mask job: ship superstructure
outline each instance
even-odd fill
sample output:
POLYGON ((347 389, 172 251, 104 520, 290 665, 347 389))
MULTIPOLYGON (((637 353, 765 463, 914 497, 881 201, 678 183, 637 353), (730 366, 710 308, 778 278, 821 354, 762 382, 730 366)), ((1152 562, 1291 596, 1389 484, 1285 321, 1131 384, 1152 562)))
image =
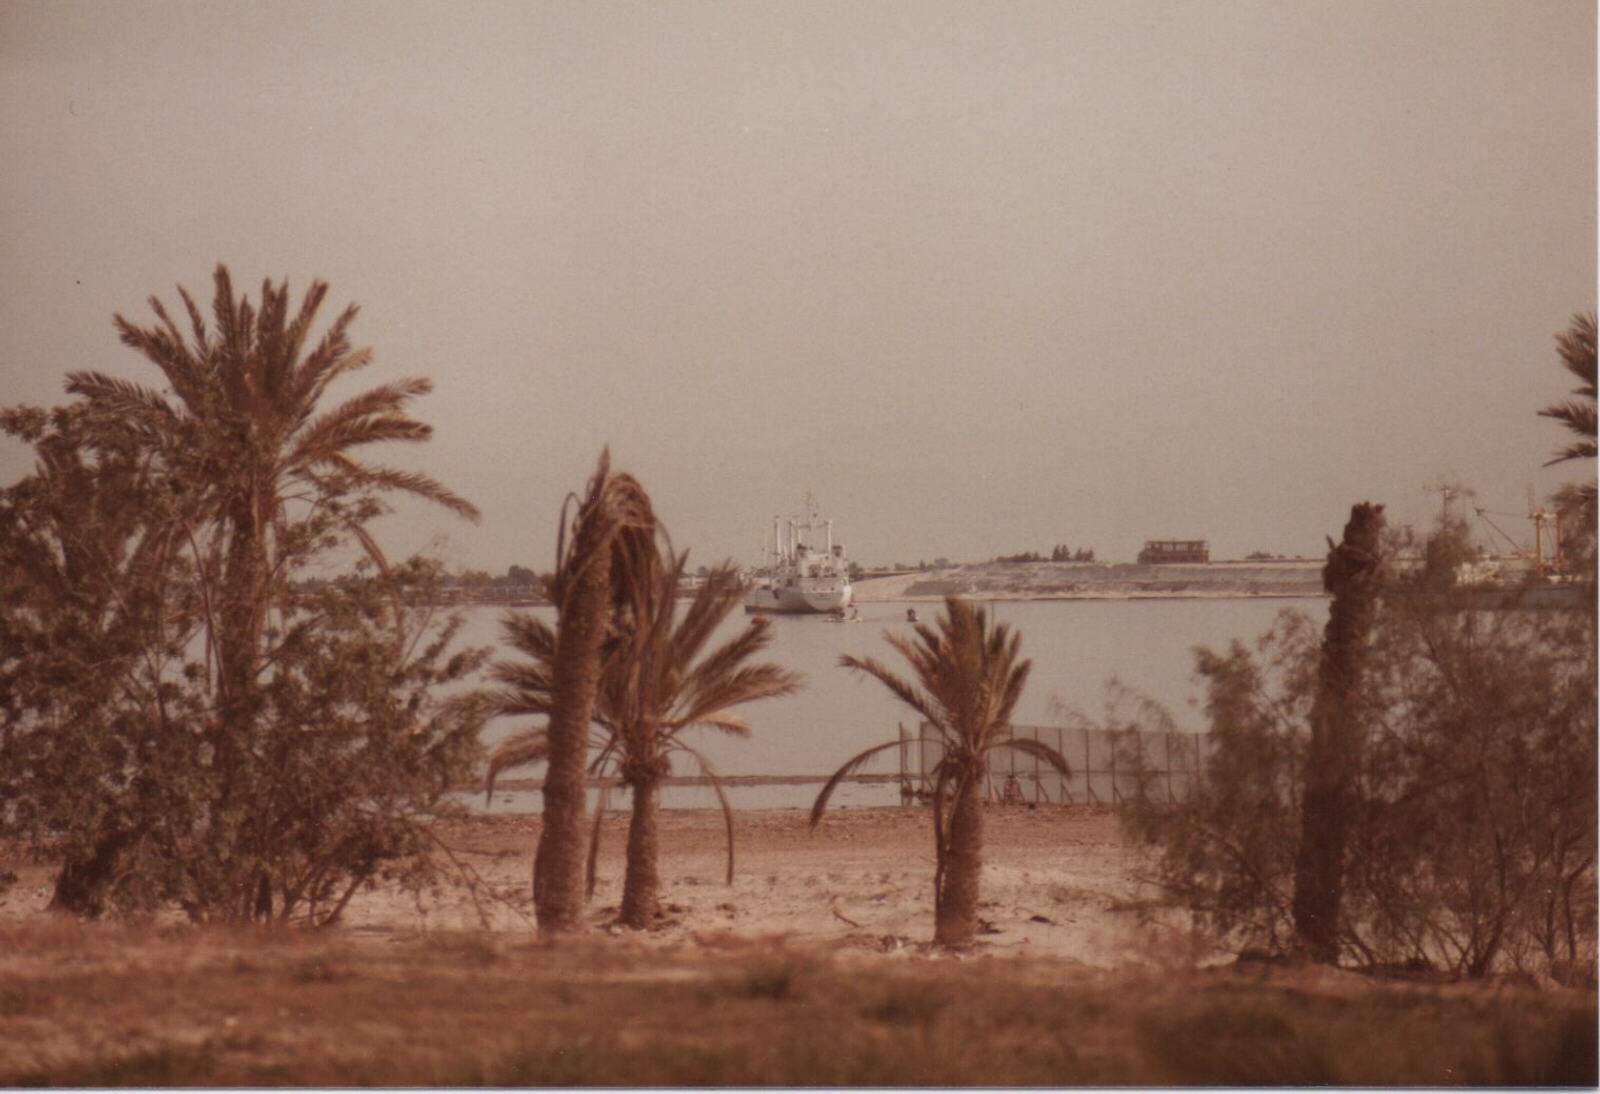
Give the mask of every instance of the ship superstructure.
POLYGON ((763 546, 763 566, 752 575, 752 584, 744 599, 747 613, 803 614, 841 612, 851 604, 853 592, 843 545, 833 543, 833 521, 820 519, 814 497, 808 495, 806 519, 774 517, 771 547, 763 546))

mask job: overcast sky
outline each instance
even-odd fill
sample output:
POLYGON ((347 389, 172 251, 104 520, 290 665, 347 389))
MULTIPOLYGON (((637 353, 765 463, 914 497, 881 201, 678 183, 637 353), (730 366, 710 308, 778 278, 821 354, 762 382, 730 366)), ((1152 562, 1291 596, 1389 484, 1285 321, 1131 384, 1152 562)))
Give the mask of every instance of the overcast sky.
MULTIPOLYGON (((1507 513, 1590 467, 1540 468, 1564 435, 1535 412, 1570 389, 1551 336, 1596 301, 1595 12, 1592 2, 1258 2, 554 3, 0 3, 0 402, 58 403, 65 372, 92 367, 156 383, 157 373, 117 342, 110 316, 149 317, 145 297, 186 285, 206 300, 218 260, 255 296, 262 278, 331 282, 330 307, 361 303, 355 336, 378 356, 343 392, 404 375, 431 375, 437 390, 416 407, 437 435, 388 461, 427 469, 482 507, 481 526, 409 506, 381 527, 392 555, 433 547, 461 566, 551 565, 561 498, 582 485, 604 443, 649 489, 678 546, 753 562, 772 519, 814 491, 856 560, 975 559, 1063 543, 1130 560, 1144 538, 1210 538, 1215 556, 1320 552, 1358 499, 1381 500, 1402 521, 1431 517, 1441 474, 1475 487, 1478 504, 1507 513)), ((0 447, 0 482, 27 471, 28 452, 0 447)))

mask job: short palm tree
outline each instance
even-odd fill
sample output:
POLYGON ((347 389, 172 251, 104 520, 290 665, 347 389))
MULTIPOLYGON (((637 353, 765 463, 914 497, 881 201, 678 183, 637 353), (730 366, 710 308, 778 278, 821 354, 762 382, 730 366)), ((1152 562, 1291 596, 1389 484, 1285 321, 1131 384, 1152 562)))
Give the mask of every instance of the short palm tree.
MULTIPOLYGON (((917 624, 914 641, 886 631, 884 639, 910 663, 914 679, 907 681, 874 659, 842 656, 840 665, 875 677, 937 732, 944 752, 934 771, 933 820, 936 851, 934 944, 955 949, 971 945, 976 933, 983 836, 983 801, 990 751, 1007 748, 1039 758, 1066 776, 1071 772, 1066 761, 1056 750, 1034 740, 1012 737, 1009 721, 1031 669, 1031 661, 1019 659, 1020 637, 1003 624, 991 624, 986 611, 952 595, 933 626, 917 624)), ((874 755, 901 746, 897 740, 868 749, 848 761, 826 783, 813 806, 811 824, 817 825, 837 784, 874 755)))
MULTIPOLYGON (((593 716, 590 773, 617 771, 633 796, 620 920, 626 927, 648 928, 656 917, 659 901, 657 814, 662 781, 670 772, 671 753, 687 754, 712 781, 729 827, 729 881, 732 874, 731 811, 707 758, 683 739, 687 731, 699 727, 746 737, 751 729, 731 708, 760 699, 791 693, 800 685, 800 676, 771 663, 746 663, 771 641, 766 619, 756 619, 720 646, 701 656, 712 634, 740 599, 736 571, 725 565, 713 570, 679 612, 677 605, 687 557, 668 555, 663 566, 651 570, 619 612, 605 644, 593 716)), ((503 621, 507 640, 526 660, 499 662, 491 672, 501 687, 486 696, 493 715, 550 716, 557 633, 531 615, 515 614, 503 621)), ((506 768, 549 758, 547 727, 536 726, 508 738, 490 755, 489 781, 506 768)), ((598 834, 598 822, 590 846, 590 883, 598 834)))

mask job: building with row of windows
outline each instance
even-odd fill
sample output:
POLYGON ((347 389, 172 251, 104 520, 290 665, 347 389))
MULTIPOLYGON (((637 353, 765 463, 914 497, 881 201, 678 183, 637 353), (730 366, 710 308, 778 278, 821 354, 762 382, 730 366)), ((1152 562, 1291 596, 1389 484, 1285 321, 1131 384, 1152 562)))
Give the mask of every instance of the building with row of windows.
POLYGON ((1146 542, 1138 557, 1138 562, 1145 565, 1160 564, 1209 563, 1209 543, 1205 540, 1151 540, 1146 542))

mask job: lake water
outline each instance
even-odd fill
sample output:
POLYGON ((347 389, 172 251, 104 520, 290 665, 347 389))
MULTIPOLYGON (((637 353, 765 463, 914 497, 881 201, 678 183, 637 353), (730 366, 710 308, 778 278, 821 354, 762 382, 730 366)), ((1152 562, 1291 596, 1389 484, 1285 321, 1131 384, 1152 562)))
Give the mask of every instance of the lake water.
MULTIPOLYGON (((1223 647, 1234 638, 1250 641, 1269 627, 1278 613, 1289 608, 1309 613, 1319 626, 1327 619, 1327 599, 1152 599, 993 602, 988 606, 995 618, 1021 632, 1023 654, 1035 663, 1013 721, 1019 724, 1060 724, 1067 709, 1098 717, 1105 707, 1108 682, 1113 679, 1165 705, 1181 730, 1203 730, 1193 676, 1195 646, 1223 647)), ((839 624, 816 616, 774 617, 766 658, 803 673, 807 684, 799 694, 738 707, 753 729, 747 740, 700 730, 691 741, 723 774, 825 776, 874 743, 894 740, 900 725, 915 733, 918 719, 875 680, 837 666, 840 655, 873 656, 904 675, 906 664, 881 638, 885 631, 909 636, 906 608, 915 607, 923 621, 932 621, 942 604, 887 602, 860 605, 861 622, 839 624)), ((729 796, 738 808, 808 807, 820 786, 814 784, 735 786, 729 796)), ((499 645, 502 608, 468 608, 462 642, 499 645)), ((833 795, 836 806, 889 805, 900 800, 895 785, 845 784, 833 795)), ((671 787, 664 793, 664 808, 714 808, 716 798, 708 787, 671 787)), ((487 807, 494 812, 537 812, 538 791, 503 791, 487 807)), ((519 727, 515 719, 500 719, 486 727, 484 740, 491 745, 519 727)), ((729 616, 717 638, 729 637, 747 622, 742 611, 729 616)), ((895 772, 899 766, 892 751, 864 771, 895 772)), ((675 757, 674 774, 697 774, 691 759, 675 757)), ((611 794, 610 806, 618 809, 626 803, 620 792, 611 794)), ((508 771, 506 778, 532 776, 533 771, 508 771)), ((533 609, 553 622, 554 609, 533 609)))

